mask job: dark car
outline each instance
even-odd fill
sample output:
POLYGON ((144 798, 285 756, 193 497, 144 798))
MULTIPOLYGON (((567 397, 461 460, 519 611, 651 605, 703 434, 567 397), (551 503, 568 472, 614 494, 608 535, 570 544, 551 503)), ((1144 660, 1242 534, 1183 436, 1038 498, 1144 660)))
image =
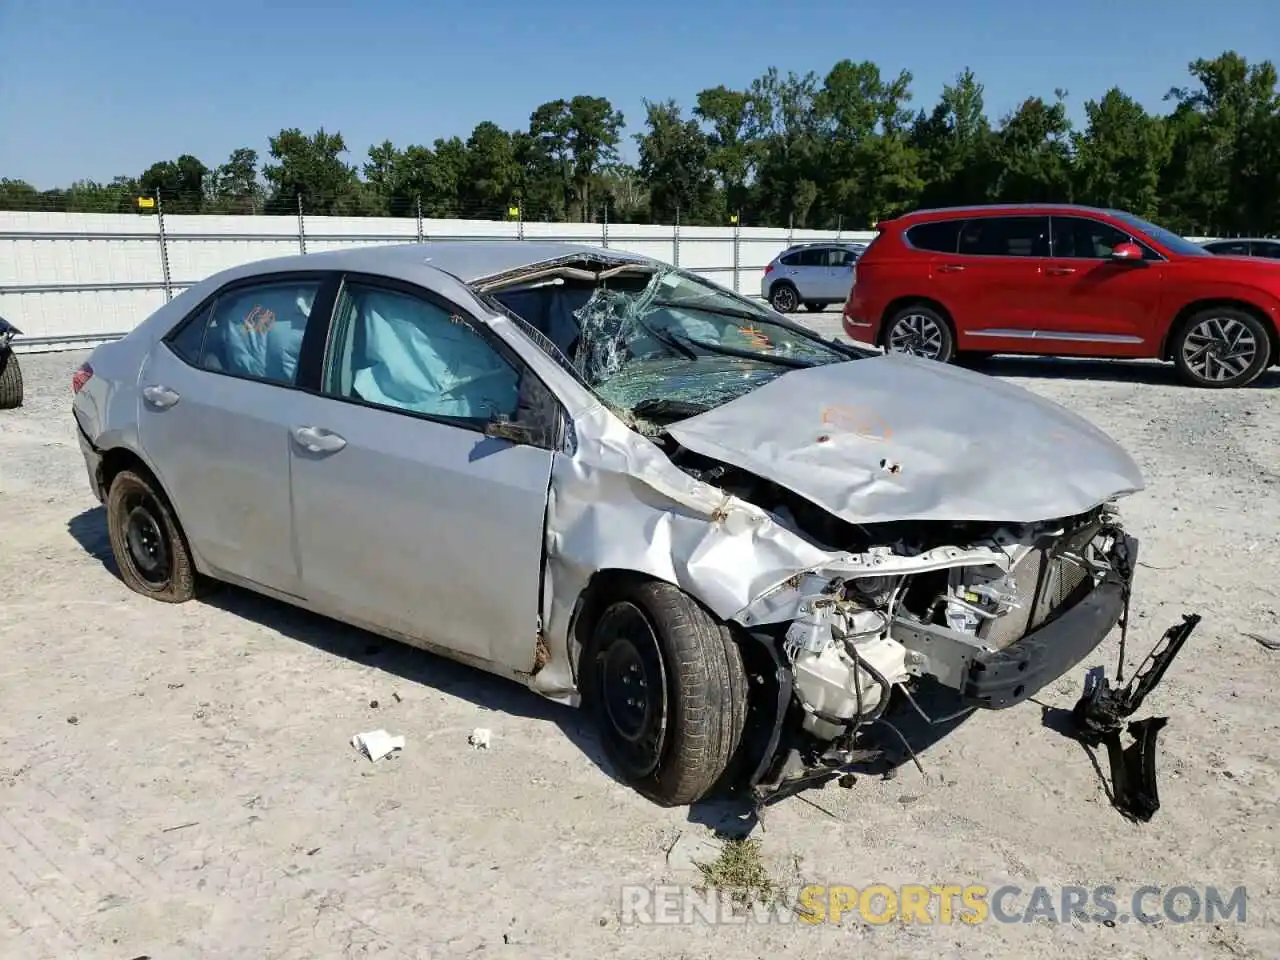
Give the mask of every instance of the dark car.
POLYGON ((1018 354, 1171 360, 1186 383, 1203 387, 1236 387, 1250 383, 1280 358, 1280 263, 1260 258, 1221 257, 1168 230, 1123 211, 1051 205, 993 205, 919 211, 879 224, 879 233, 859 260, 854 286, 845 306, 844 329, 855 340, 946 362, 961 354, 1018 354))
POLYGON ((12 340, 22 332, 0 316, 0 409, 10 409, 20 407, 23 401, 23 380, 18 358, 12 348, 12 340))
POLYGON ((1209 241, 1203 244, 1204 249, 1218 256, 1234 256, 1259 257, 1280 261, 1280 239, 1272 238, 1232 238, 1209 241))

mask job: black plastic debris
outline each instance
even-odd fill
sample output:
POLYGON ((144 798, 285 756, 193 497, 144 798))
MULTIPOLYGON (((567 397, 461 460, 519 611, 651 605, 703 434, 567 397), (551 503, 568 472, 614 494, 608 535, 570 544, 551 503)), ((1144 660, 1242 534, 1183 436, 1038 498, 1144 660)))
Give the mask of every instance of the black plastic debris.
POLYGON ((1085 691, 1073 710, 1076 737, 1088 747, 1106 746, 1110 763, 1112 787, 1109 800, 1123 815, 1135 821, 1149 822, 1159 808, 1155 755, 1158 735, 1169 720, 1165 716, 1127 722, 1163 677, 1168 668, 1201 620, 1199 614, 1187 614, 1181 623, 1169 628, 1125 686, 1113 689, 1102 670, 1092 671, 1086 679, 1085 691), (1127 749, 1121 740, 1127 724, 1127 731, 1134 741, 1127 749))

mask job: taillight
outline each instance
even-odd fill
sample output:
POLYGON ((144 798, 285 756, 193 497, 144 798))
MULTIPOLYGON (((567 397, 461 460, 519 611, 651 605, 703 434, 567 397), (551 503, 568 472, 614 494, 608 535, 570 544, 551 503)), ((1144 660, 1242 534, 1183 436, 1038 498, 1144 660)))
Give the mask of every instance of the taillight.
POLYGON ((764 273, 767 275, 773 272, 774 268, 773 264, 771 263, 765 267, 764 273))
POLYGON ((78 394, 93 375, 93 370, 90 364, 86 362, 78 367, 72 376, 71 385, 73 394, 78 394))

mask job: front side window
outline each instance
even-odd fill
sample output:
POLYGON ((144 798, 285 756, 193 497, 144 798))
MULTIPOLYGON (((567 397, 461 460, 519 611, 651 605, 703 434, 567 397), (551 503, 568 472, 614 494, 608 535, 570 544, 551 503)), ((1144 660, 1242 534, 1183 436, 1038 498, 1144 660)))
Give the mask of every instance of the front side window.
POLYGON ((291 386, 296 385, 299 355, 302 343, 322 281, 316 280, 275 281, 237 286, 223 293, 182 327, 169 342, 171 348, 188 362, 206 370, 291 386))
POLYGON ((448 419, 485 423, 500 418, 516 419, 520 401, 520 372, 463 317, 424 297, 359 283, 346 283, 339 298, 324 379, 324 391, 332 396, 448 419))
POLYGON ((1049 218, 1038 216, 1012 217, 986 217, 966 221, 959 237, 958 253, 966 255, 1016 257, 1045 257, 1049 255, 1049 218))
POLYGON ((1280 260, 1280 242, 1264 241, 1266 242, 1254 242, 1252 251, 1253 255, 1265 258, 1280 260))
POLYGON ((834 248, 827 251, 828 255, 827 265, 831 267, 840 268, 853 265, 856 260, 856 256, 852 250, 841 248, 834 248))
POLYGON ((1121 244, 1134 242, 1130 234, 1103 222, 1083 217, 1063 217, 1055 216, 1052 221, 1053 231, 1052 245, 1054 258, 1072 258, 1105 259, 1110 257, 1114 249, 1121 244))

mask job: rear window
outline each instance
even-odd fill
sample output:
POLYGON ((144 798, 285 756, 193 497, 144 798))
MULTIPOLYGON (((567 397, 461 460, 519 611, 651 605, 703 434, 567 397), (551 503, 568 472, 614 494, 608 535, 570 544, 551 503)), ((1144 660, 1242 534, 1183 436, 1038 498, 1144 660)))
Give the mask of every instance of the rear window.
POLYGON ((932 252, 953 253, 957 251, 959 232, 964 220, 947 220, 937 222, 917 224, 906 231, 905 237, 909 244, 917 249, 932 252))

